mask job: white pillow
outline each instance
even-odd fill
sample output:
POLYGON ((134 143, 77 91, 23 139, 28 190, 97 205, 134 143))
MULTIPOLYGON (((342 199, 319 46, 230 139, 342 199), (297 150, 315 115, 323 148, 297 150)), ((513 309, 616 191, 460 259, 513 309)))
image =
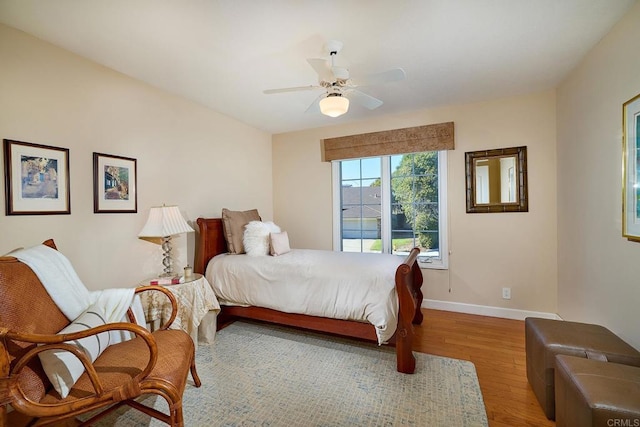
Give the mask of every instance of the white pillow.
POLYGON ((243 238, 243 243, 246 254, 250 256, 264 256, 269 255, 269 236, 271 232, 278 233, 282 230, 275 224, 273 222, 251 221, 245 227, 243 238))
POLYGON ((278 233, 270 233, 270 253, 272 256, 276 256, 284 254, 290 252, 290 246, 288 237, 288 233, 285 231, 278 233))
MULTIPOLYGON (((74 354, 64 350, 48 350, 38 354, 45 372, 53 386, 63 399, 68 396, 70 390, 85 370, 84 365, 74 354)), ((103 309, 95 304, 91 306, 70 324, 57 333, 62 334, 80 331, 105 324, 106 316, 103 309)), ((106 349, 110 342, 109 332, 105 332, 96 335, 73 341, 66 342, 75 345, 85 352, 92 362, 106 349)))

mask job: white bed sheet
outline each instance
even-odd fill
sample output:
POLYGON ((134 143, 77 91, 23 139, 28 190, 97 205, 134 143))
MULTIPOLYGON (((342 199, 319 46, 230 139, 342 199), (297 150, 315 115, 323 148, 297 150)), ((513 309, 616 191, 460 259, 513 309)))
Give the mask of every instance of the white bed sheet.
POLYGON ((278 256, 250 257, 246 255, 224 254, 217 255, 208 263, 205 276, 213 288, 220 304, 263 307, 285 312, 368 322, 375 326, 379 344, 386 343, 393 335, 397 327, 398 301, 395 285, 395 270, 405 260, 400 256, 388 254, 355 253, 305 249, 294 249, 288 253, 278 256))

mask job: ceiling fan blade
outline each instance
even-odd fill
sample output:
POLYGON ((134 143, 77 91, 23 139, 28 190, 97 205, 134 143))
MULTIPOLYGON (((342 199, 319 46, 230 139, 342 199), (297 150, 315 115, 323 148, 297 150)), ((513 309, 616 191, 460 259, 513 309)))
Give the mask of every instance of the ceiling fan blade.
POLYGON ((323 93, 324 94, 319 95, 309 106, 306 110, 305 113, 318 113, 320 112, 319 101, 324 98, 327 95, 323 93))
POLYGON ((401 68, 395 68, 383 72, 371 74, 357 79, 352 79, 353 86, 369 86, 404 80, 406 77, 405 71, 401 68))
POLYGON ((319 89, 323 87, 315 85, 310 85, 308 86, 293 87, 287 88, 274 89, 264 90, 263 93, 266 94, 283 93, 287 92, 291 92, 309 90, 319 89))
POLYGON ((333 82, 335 79, 333 74, 331 70, 331 66, 330 62, 324 59, 318 58, 308 58, 307 61, 317 73, 320 81, 333 82))
POLYGON ((383 104, 383 101, 357 90, 350 90, 345 93, 345 96, 351 101, 358 103, 371 110, 377 108, 383 104))

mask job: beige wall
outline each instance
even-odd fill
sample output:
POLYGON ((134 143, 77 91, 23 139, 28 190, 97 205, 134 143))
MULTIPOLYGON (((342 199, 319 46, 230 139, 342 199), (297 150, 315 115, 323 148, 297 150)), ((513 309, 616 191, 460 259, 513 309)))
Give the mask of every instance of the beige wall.
POLYGON ((640 300, 640 243, 629 242, 622 237, 622 193, 621 167, 622 103, 640 93, 640 57, 637 53, 637 46, 640 39, 640 3, 638 3, 584 59, 558 89, 558 263, 558 302, 559 314, 565 319, 591 322, 603 324, 640 349, 640 324, 637 313, 640 300))
POLYGON ((557 308, 556 172, 555 95, 553 91, 477 104, 463 105, 423 111, 368 121, 277 135, 273 137, 274 215, 276 222, 288 231, 293 247, 332 249, 331 165, 320 161, 320 139, 451 121, 455 123, 456 149, 449 152, 448 161, 449 188, 448 193, 451 256, 449 271, 425 270, 425 298, 434 300, 512 309, 555 313, 557 308), (530 212, 524 213, 466 214, 464 152, 523 145, 528 147, 530 212), (501 287, 512 287, 512 300, 501 299, 501 287))
MULTIPOLYGON (((136 238, 144 224, 150 207, 164 204, 177 204, 186 219, 191 223, 199 216, 220 216, 221 208, 240 209, 258 208, 264 219, 272 217, 271 136, 220 114, 156 89, 5 26, 0 26, 0 137, 70 149, 71 215, 31 216, 5 216, 4 205, 0 213, 0 253, 5 253, 17 247, 37 244, 50 237, 54 238, 62 252, 69 257, 87 287, 93 289, 130 286, 158 272, 161 259, 160 247, 136 238), (98 152, 136 158, 138 174, 138 214, 93 214, 92 152, 98 152)), ((175 239, 174 249, 180 269, 193 259, 195 234, 175 239)), ((4 177, 0 177, 2 197, 4 203, 4 177)))

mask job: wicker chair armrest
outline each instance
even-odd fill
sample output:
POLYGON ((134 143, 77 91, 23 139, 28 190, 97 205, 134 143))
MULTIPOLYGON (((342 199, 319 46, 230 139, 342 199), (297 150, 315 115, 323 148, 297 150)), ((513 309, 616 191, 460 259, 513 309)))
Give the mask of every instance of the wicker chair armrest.
POLYGON ((39 344, 17 360, 9 375, 1 380, 1 388, 8 392, 10 401, 13 406, 36 416, 45 416, 65 414, 69 409, 67 403, 42 405, 27 398, 17 385, 18 374, 29 362, 41 352, 49 350, 64 350, 72 353, 81 361, 88 375, 94 389, 94 395, 85 397, 88 405, 95 400, 103 399, 104 389, 93 364, 87 355, 75 345, 69 344, 67 342, 115 330, 123 330, 131 332, 143 339, 149 349, 149 359, 144 369, 130 381, 120 387, 125 389, 130 386, 129 382, 139 383, 143 379, 147 377, 157 362, 158 356, 158 348, 152 333, 139 325, 123 322, 102 325, 85 330, 66 334, 32 334, 15 332, 0 328, 0 336, 6 343, 6 339, 39 344))
POLYGON ((11 373, 16 375, 28 364, 31 359, 35 357, 40 353, 50 350, 62 350, 67 351, 75 355, 83 365, 90 378, 95 391, 98 395, 103 393, 103 387, 98 377, 92 362, 86 354, 75 345, 64 342, 60 343, 55 343, 39 345, 32 349, 19 359, 11 373))
POLYGON ((149 291, 158 291, 166 295, 170 302, 172 307, 172 311, 170 316, 168 320, 157 329, 160 330, 164 330, 168 329, 173 322, 177 316, 178 310, 178 303, 173 293, 164 287, 156 285, 149 285, 136 288, 135 293, 139 293, 149 291))
POLYGON ((6 337, 13 340, 39 344, 55 344, 80 339, 110 331, 125 330, 140 336, 146 336, 153 341, 154 339, 151 332, 139 325, 126 322, 114 322, 104 324, 79 331, 62 334, 38 334, 18 332, 0 328, 0 337, 6 337))

